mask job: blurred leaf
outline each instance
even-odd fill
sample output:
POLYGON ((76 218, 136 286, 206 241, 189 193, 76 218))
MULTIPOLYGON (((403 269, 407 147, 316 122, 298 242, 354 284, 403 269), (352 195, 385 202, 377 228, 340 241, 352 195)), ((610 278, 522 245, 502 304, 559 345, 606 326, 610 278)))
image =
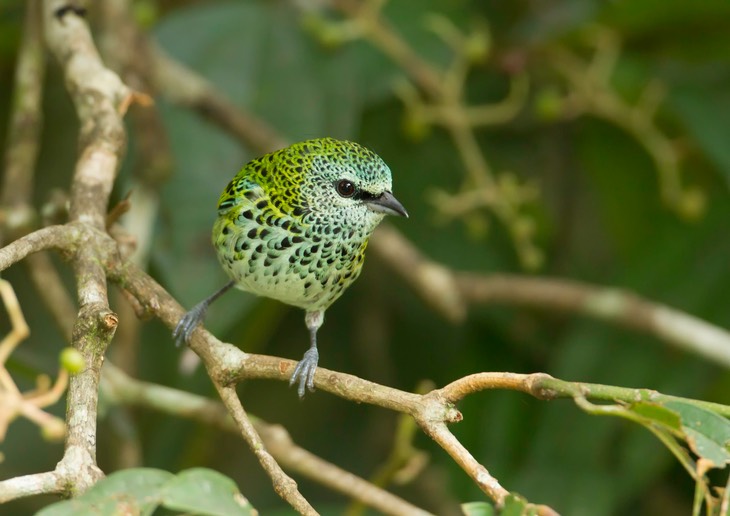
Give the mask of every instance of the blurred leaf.
POLYGON ((670 106, 685 125, 689 133, 693 136, 704 152, 712 161, 724 178, 728 187, 730 187, 730 147, 727 143, 727 136, 730 132, 730 117, 726 116, 730 109, 730 96, 727 91, 727 85, 729 81, 724 84, 720 83, 710 90, 706 86, 701 88, 699 84, 693 87, 688 86, 673 90, 669 99, 670 106))
POLYGON ((57 503, 47 507, 37 514, 44 516, 62 516, 74 514, 97 514, 101 515, 124 514, 134 514, 151 515, 160 502, 160 489, 174 476, 170 473, 162 470, 148 468, 129 469, 113 473, 96 484, 84 494, 74 499, 57 503))
POLYGON ((172 473, 162 470, 150 468, 132 468, 113 473, 95 485, 82 496, 88 501, 103 500, 119 493, 125 493, 139 500, 155 497, 159 488, 175 477, 172 473))
POLYGON ((725 58, 730 50, 730 41, 727 37, 727 21, 730 16, 730 4, 725 0, 674 0, 667 2, 660 0, 636 0, 621 2, 604 2, 604 9, 598 18, 601 23, 609 25, 621 32, 627 47, 645 55, 655 52, 702 61, 725 58))
POLYGON ((227 477, 213 470, 202 468, 195 468, 184 471, 179 474, 166 485, 162 497, 164 506, 169 509, 214 516, 243 515, 255 514, 250 505, 241 495, 235 483, 227 477))
POLYGON ((495 516, 498 514, 492 504, 487 502, 469 502, 461 504, 462 513, 466 516, 495 516))
POLYGON ((36 513, 36 516, 102 516, 136 514, 148 516, 152 513, 144 511, 133 498, 121 495, 113 499, 100 500, 94 503, 89 502, 80 498, 59 502, 49 506, 36 513))
POLYGON ((612 2, 605 5, 605 10, 602 14, 604 20, 619 26, 624 30, 632 32, 647 32, 657 28, 668 27, 679 29, 695 28, 699 25, 706 24, 714 24, 722 19, 726 20, 730 14, 730 4, 724 0, 673 0, 669 2, 661 0, 633 0, 629 2, 612 2))
POLYGON ((579 121, 581 129, 578 135, 578 156, 592 188, 591 193, 599 203, 591 207, 600 214, 601 221, 615 250, 621 253, 621 257, 630 260, 631 254, 642 249, 648 237, 656 233, 657 225, 667 220, 667 210, 661 205, 658 188, 657 172, 650 158, 635 140, 616 127, 594 120, 579 121))
POLYGON ((159 506, 192 514, 212 516, 243 515, 254 515, 255 511, 241 495, 233 481, 221 474, 209 469, 197 468, 184 471, 176 476, 166 471, 149 468, 133 468, 114 473, 103 479, 82 495, 74 499, 50 505, 38 513, 42 516, 99 515, 123 515, 130 514, 151 515, 159 506))

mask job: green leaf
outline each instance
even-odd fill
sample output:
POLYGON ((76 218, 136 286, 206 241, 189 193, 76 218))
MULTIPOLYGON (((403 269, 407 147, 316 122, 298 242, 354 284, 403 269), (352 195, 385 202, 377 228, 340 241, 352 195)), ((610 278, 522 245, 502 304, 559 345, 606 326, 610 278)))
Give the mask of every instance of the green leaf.
POLYGON ((675 411, 681 416, 682 428, 686 436, 686 440, 692 451, 700 457, 711 461, 716 467, 721 468, 730 463, 730 421, 715 413, 692 404, 678 401, 666 402, 665 406, 675 411))
POLYGON ((727 446, 730 441, 730 421, 716 413, 696 405, 681 401, 671 401, 664 404, 666 407, 676 411, 681 417, 683 426, 686 426, 696 430, 708 436, 723 446, 727 446))
POLYGON ((498 512, 492 503, 486 502, 469 502, 461 505, 462 511, 465 516, 531 516, 537 514, 536 509, 529 504, 524 498, 519 495, 511 492, 505 499, 503 508, 498 512))
POLYGON ((92 504, 82 499, 68 500, 56 503, 45 508, 36 513, 36 516, 93 516, 116 515, 121 508, 120 504, 129 509, 132 514, 139 514, 140 512, 137 506, 129 504, 127 500, 119 500, 119 504, 115 501, 109 500, 105 503, 100 503, 92 504))
POLYGON ((538 513, 534 507, 530 507, 527 501, 522 497, 514 493, 510 493, 505 500, 503 509, 500 512, 500 516, 533 516, 538 513))
POLYGON ((91 501, 100 500, 123 493, 130 495, 139 500, 154 498, 158 500, 160 488, 167 482, 175 476, 171 473, 163 470, 152 468, 134 468, 115 472, 96 484, 84 494, 83 498, 91 501))
POLYGON ((235 483, 227 477, 212 470, 201 468, 195 468, 181 472, 177 476, 162 470, 150 468, 135 468, 117 472, 100 481, 85 493, 74 500, 63 501, 47 507, 38 513, 44 516, 107 515, 120 515, 135 514, 149 516, 161 505, 169 509, 178 510, 193 514, 217 516, 236 515, 252 515, 256 512, 240 493, 235 483))
POLYGON ((106 478, 100 481, 85 493, 74 500, 70 500, 51 505, 40 512, 43 516, 60 516, 84 514, 95 515, 137 514, 144 515, 151 515, 160 502, 160 489, 169 479, 174 478, 173 474, 165 471, 151 468, 134 468, 113 473, 106 478))
POLYGON ((704 434, 692 428, 686 427, 684 429, 686 437, 686 441, 694 453, 698 456, 708 460, 717 468, 723 468, 730 463, 730 453, 726 448, 709 438, 704 434))
POLYGON ((194 468, 182 472, 167 484, 163 496, 163 504, 166 508, 176 510, 214 516, 245 515, 256 514, 248 502, 240 493, 235 483, 229 478, 215 471, 204 468, 194 468))
MULTIPOLYGON (((667 30, 673 28, 680 30, 688 30, 699 25, 716 27, 716 20, 726 18, 730 13, 730 4, 725 0, 675 0, 668 2, 661 0, 635 0, 631 2, 614 2, 606 4, 606 12, 602 13, 603 21, 616 25, 628 32, 649 32, 655 30, 667 30)), ((701 32, 698 37, 705 36, 701 32)))

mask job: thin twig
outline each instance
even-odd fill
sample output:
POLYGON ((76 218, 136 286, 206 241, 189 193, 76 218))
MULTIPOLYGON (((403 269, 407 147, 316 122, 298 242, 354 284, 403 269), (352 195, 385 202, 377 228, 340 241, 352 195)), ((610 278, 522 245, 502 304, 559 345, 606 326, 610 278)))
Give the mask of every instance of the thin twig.
POLYGON ((298 490, 296 482, 287 475, 267 449, 258 433, 253 426, 242 405, 237 395, 235 387, 226 387, 216 382, 215 386, 228 412, 233 419, 240 433, 254 453, 265 471, 270 476, 274 490, 298 512, 304 515, 314 515, 318 514, 298 490))

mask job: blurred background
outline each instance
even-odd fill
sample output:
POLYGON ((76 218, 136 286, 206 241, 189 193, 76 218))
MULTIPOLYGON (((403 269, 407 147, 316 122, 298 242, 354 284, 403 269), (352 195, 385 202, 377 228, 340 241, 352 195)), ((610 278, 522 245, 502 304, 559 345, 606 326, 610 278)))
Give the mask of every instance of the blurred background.
MULTIPOLYGON (((398 36, 428 73, 422 76, 390 57, 391 47, 360 26, 345 2, 267 1, 146 1, 130 2, 133 18, 169 56, 201 75, 243 110, 263 119, 287 142, 326 136, 355 140, 376 151, 392 168, 395 192, 411 219, 389 221, 425 255, 456 271, 546 275, 626 289, 723 327, 730 327, 730 37, 730 4, 724 0, 542 1, 392 0, 383 4, 378 27, 398 36)), ((360 279, 329 311, 319 335, 321 366, 411 391, 426 379, 438 387, 476 371, 546 372, 560 379, 655 389, 664 393, 730 404, 730 376, 727 369, 647 335, 570 314, 511 306, 472 306, 462 324, 450 322, 434 311, 372 251, 360 279)), ((493 391, 468 397, 459 407, 466 419, 451 429, 482 464, 507 488, 568 515, 657 514, 690 514, 694 484, 667 450, 645 430, 628 422, 588 416, 570 402, 539 402, 517 392, 493 391)), ((137 260, 186 307, 191 307, 226 281, 208 241, 218 195, 243 164, 261 153, 165 95, 154 95, 159 125, 152 149, 139 118, 129 117, 129 149, 113 196, 116 203, 128 195, 133 208, 122 223, 139 241, 137 260)), ((244 443, 235 436, 178 418, 106 404, 102 394, 98 460, 105 472, 138 464, 172 471, 206 465, 230 476, 261 514, 288 513, 244 443)), ((284 383, 259 381, 239 386, 247 411, 287 428, 298 445, 367 479, 385 462, 393 443, 398 416, 382 409, 352 404, 325 393, 310 393, 302 403, 284 383)), ((212 307, 206 325, 218 337, 247 351, 299 359, 308 345, 302 311, 233 291, 212 307)), ((155 320, 138 323, 120 292, 113 288, 112 305, 122 320, 108 357, 135 377, 216 398, 203 369, 187 370, 167 328, 155 320)), ((33 200, 38 210, 68 189, 77 151, 77 121, 57 64, 47 55, 43 132, 33 200)), ((20 264, 2 275, 13 283, 33 334, 12 356, 8 368, 21 387, 30 389, 40 373, 55 375, 63 340, 20 264)), ((460 503, 485 497, 442 450, 417 433, 414 443, 429 460, 411 482, 391 490, 438 514, 446 514, 460 503)), ((1 444, 0 478, 52 469, 61 456, 62 444, 45 442, 36 426, 18 419, 1 444)), ((6 141, 15 63, 22 31, 24 1, 6 0, 0 6, 0 141, 6 141)), ((300 490, 323 513, 342 514, 349 501, 299 477, 300 490)), ((107 56, 117 51, 109 26, 92 6, 88 17, 107 56)), ((44 496, 7 504, 8 514, 27 514, 54 500, 44 496)), ((69 268, 58 258, 57 263, 74 292, 69 268)), ((51 410, 63 417, 62 402, 51 410)), ((3 312, 0 330, 10 327, 3 312)))

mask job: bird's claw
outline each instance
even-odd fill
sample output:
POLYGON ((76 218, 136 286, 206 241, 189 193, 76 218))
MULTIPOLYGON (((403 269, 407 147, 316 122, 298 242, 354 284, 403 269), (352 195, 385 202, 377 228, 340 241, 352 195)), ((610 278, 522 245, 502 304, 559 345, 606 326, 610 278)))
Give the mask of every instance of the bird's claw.
POLYGON ((200 307, 200 305, 196 305, 195 307, 186 313, 184 315, 179 321, 172 334, 177 347, 181 347, 185 343, 189 342, 193 332, 205 317, 205 309, 200 307))
POLYGON ((298 386, 297 391, 300 399, 304 397, 307 387, 310 391, 314 391, 314 379, 319 357, 317 347, 313 347, 306 351, 304 355, 295 368, 290 379, 289 384, 291 387, 298 379, 298 386))

